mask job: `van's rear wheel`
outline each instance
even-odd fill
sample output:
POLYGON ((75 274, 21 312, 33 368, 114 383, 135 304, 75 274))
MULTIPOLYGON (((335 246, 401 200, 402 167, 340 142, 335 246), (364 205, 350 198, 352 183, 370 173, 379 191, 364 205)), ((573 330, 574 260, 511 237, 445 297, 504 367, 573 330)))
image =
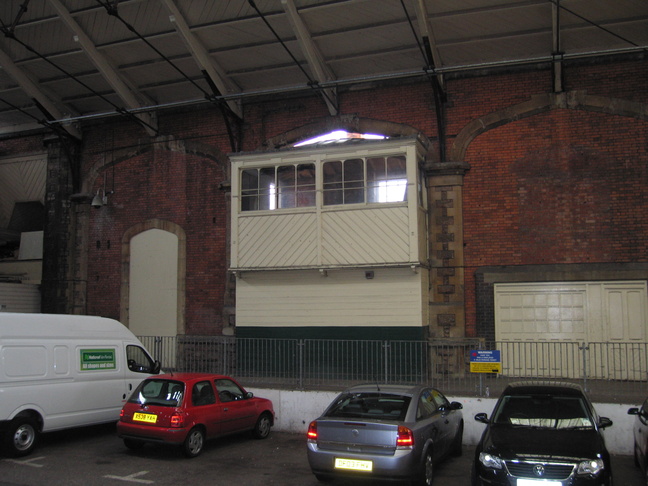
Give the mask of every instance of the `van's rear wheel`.
POLYGON ((9 455, 16 457, 24 456, 30 454, 35 447, 39 436, 38 427, 36 421, 29 417, 16 417, 9 425, 5 438, 5 448, 9 455))

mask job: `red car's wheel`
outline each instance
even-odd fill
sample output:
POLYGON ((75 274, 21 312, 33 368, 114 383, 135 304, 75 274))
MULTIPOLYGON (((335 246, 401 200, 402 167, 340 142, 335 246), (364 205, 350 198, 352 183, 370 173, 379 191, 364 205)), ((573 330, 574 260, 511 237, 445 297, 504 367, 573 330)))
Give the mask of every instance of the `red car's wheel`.
POLYGON ((192 458, 198 456, 202 452, 205 440, 205 433, 201 428, 197 427, 191 430, 188 434, 183 444, 183 452, 187 457, 192 458))

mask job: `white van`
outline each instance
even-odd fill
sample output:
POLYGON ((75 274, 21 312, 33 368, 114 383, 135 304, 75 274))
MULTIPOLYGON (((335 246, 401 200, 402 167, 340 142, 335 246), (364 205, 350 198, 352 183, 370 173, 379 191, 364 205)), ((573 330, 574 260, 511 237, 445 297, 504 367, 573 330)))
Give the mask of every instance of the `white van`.
POLYGON ((13 456, 28 455, 36 445, 40 433, 73 427, 118 421, 121 407, 132 391, 146 377, 159 373, 160 363, 152 359, 140 341, 119 321, 93 316, 4 313, 0 312, 0 437, 6 453, 13 456))

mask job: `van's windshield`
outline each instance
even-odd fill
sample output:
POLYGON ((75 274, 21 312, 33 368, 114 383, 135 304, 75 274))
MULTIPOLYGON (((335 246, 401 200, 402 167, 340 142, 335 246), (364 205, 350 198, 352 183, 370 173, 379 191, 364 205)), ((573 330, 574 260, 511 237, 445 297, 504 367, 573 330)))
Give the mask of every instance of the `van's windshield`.
POLYGON ((174 407, 178 407, 182 402, 182 398, 184 394, 184 385, 182 382, 162 379, 149 379, 142 382, 130 397, 129 402, 142 404, 174 407))

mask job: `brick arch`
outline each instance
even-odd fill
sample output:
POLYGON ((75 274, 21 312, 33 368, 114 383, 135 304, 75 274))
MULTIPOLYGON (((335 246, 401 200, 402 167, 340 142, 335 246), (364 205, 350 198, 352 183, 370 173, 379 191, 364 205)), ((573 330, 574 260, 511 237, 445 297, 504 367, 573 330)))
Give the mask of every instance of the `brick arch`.
POLYGON ((157 150, 162 150, 197 155, 203 158, 221 168, 224 175, 224 180, 228 180, 230 167, 229 159, 225 153, 221 152, 218 148, 199 142, 177 139, 172 136, 159 136, 146 143, 141 143, 136 146, 115 150, 110 159, 110 161, 106 161, 106 157, 103 157, 91 166, 85 176, 82 182, 82 192, 88 194, 94 193, 93 188, 96 180, 102 172, 125 161, 143 154, 157 150))
POLYGON ((533 96, 527 101, 486 115, 472 121, 463 128, 454 141, 448 156, 448 162, 460 162, 464 160, 466 151, 471 142, 478 136, 487 131, 509 123, 555 109, 569 109, 589 111, 636 118, 643 120, 648 120, 648 104, 613 98, 589 95, 584 91, 571 91, 564 93, 550 93, 533 96))
POLYGON ((394 138, 401 137, 423 137, 427 147, 432 146, 426 136, 417 129, 408 125, 392 122, 359 117, 342 115, 340 116, 323 118, 280 134, 265 141, 259 150, 273 150, 281 148, 336 130, 345 130, 349 132, 379 134, 394 138))
POLYGON ((178 264, 177 287, 178 291, 177 314, 177 334, 181 335, 185 333, 185 293, 186 288, 185 284, 186 280, 186 235, 184 230, 178 225, 169 221, 158 219, 152 219, 133 225, 124 232, 121 243, 121 283, 120 290, 121 294, 120 303, 120 321, 129 328, 130 273, 131 253, 131 239, 138 234, 151 229, 158 229, 169 232, 177 236, 178 240, 178 264))

